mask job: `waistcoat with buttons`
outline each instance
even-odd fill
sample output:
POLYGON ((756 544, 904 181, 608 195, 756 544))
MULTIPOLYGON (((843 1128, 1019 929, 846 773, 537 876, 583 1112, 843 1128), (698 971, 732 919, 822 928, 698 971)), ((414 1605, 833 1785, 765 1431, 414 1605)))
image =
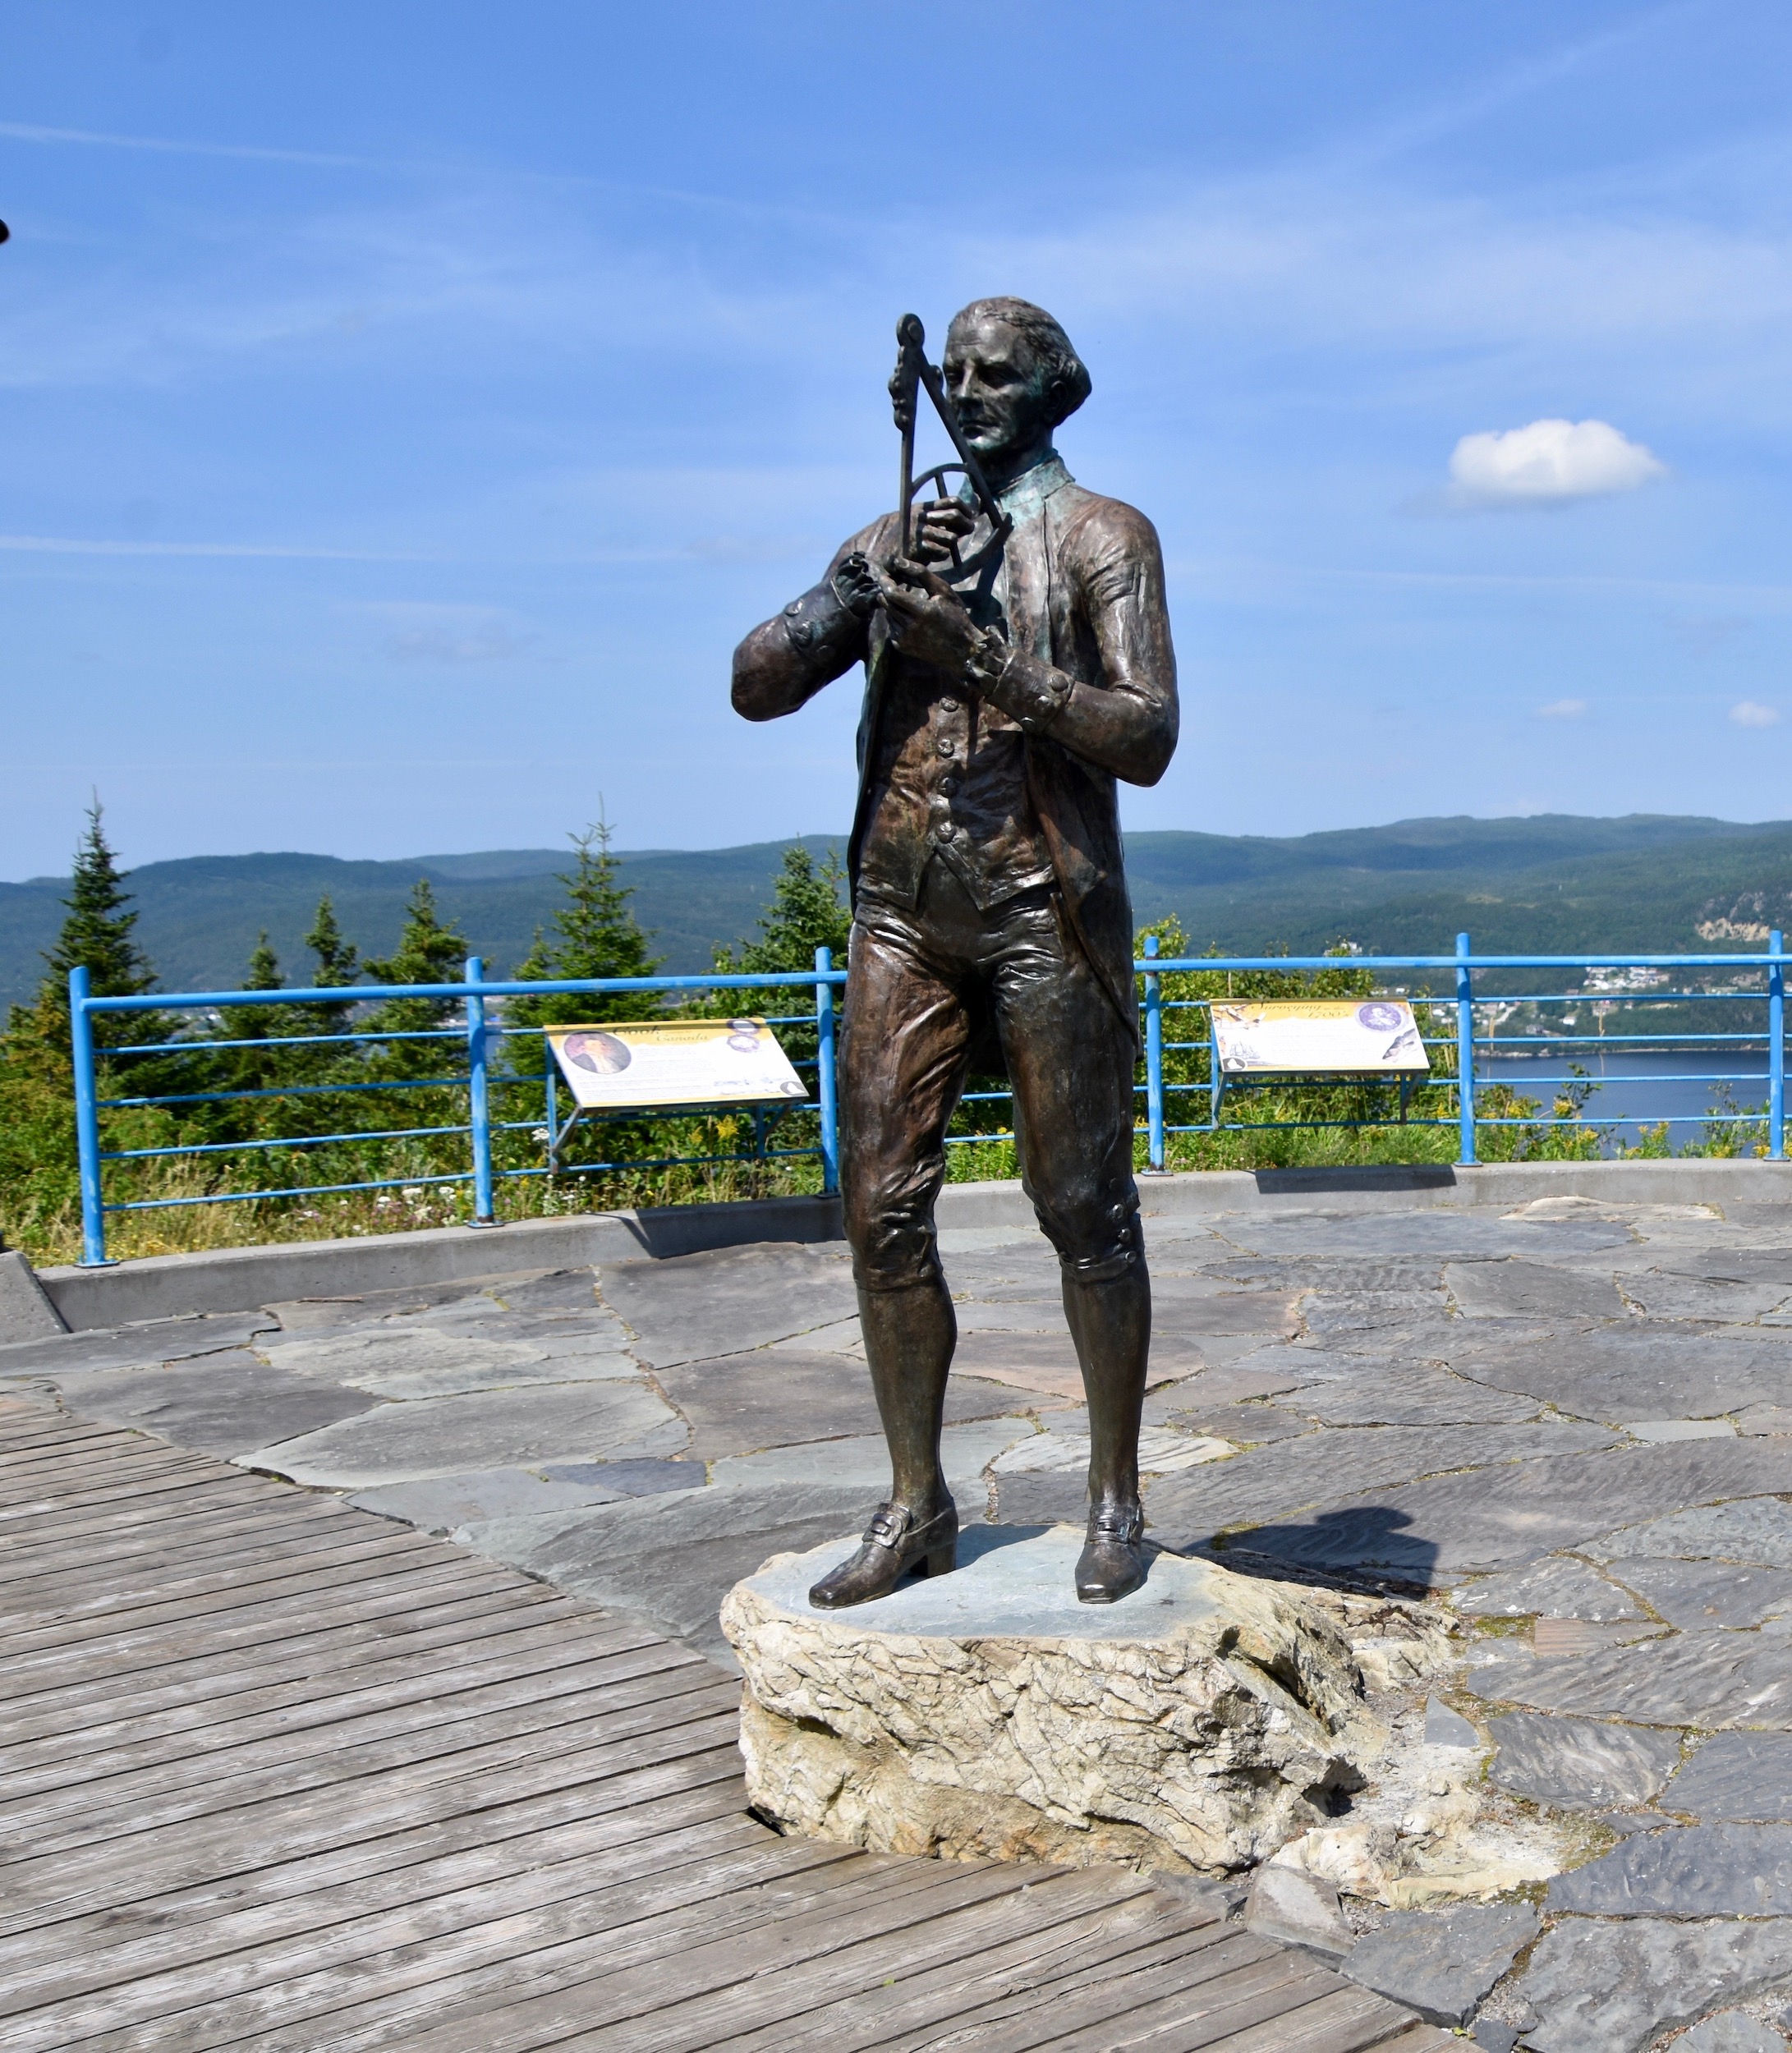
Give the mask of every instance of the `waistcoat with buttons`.
MULTIPOLYGON (((880 614, 872 631, 866 719, 860 735, 862 794, 855 851, 857 892, 912 908, 930 861, 949 865, 981 911, 1054 880, 1055 868, 1031 792, 1027 735, 1009 716, 927 664, 903 655, 890 644, 880 614)), ((1054 457, 1019 479, 1002 501, 1015 526, 1004 549, 979 574, 951 579, 977 620, 1050 661, 1052 635, 1044 596, 1050 581, 1043 516, 1049 500, 1072 482, 1061 462, 1054 457)), ((972 558, 989 536, 981 520, 962 549, 972 558)), ((879 525, 876 542, 893 549, 894 519, 879 525)))

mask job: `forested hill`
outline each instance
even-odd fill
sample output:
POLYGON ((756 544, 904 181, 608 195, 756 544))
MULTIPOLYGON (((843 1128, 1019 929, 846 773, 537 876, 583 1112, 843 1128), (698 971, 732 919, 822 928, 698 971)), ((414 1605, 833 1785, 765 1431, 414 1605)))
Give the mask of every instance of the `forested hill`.
MULTIPOLYGON (((1141 924, 1176 914, 1201 949, 1311 952, 1348 938, 1370 952, 1447 952, 1462 929, 1485 951, 1667 950, 1747 946, 1771 925, 1792 926, 1792 822, 1746 824, 1696 817, 1548 815, 1515 820, 1430 819, 1281 839, 1160 831, 1128 837, 1134 912, 1141 924)), ((200 858, 145 865, 130 878, 142 916, 138 935, 168 990, 237 985, 260 930, 266 929, 292 982, 307 964, 301 942, 321 894, 329 893, 345 933, 367 954, 388 951, 397 941, 405 896, 420 875, 431 879, 440 905, 500 975, 519 958, 557 903, 567 852, 526 849, 371 863, 297 853, 200 858)), ((636 910, 672 971, 707 968, 715 945, 749 936, 770 895, 784 843, 719 850, 630 852, 621 857, 636 910)), ((0 884, 0 1004, 29 995, 59 924, 64 879, 0 884)), ((844 836, 806 838, 819 856, 844 836)))

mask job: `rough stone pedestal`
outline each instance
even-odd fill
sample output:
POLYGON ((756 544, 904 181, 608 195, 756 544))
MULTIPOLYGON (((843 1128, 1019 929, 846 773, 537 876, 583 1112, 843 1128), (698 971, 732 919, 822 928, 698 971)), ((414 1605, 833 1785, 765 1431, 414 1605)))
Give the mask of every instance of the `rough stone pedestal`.
POLYGON ((1386 1735, 1364 1704, 1363 1675, 1337 1620, 1303 1591, 1160 1553, 1143 1588, 1112 1607, 1079 1605, 1072 1585, 1081 1532, 979 1527, 964 1534, 953 1575, 909 1582, 886 1598, 840 1613, 811 1610, 806 1591, 854 1542, 776 1557, 727 1597, 721 1624, 747 1674, 741 1738, 754 1806, 792 1832, 889 1851, 1213 1872, 1250 1865, 1323 1820, 1328 1790, 1355 1786, 1386 1735))

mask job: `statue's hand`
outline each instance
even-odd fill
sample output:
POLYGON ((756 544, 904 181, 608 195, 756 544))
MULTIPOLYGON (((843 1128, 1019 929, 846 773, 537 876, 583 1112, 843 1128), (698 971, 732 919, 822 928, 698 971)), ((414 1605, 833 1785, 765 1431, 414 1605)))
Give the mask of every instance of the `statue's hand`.
POLYGON ((902 654, 934 665, 954 677, 962 676, 981 642, 980 632, 958 595, 926 565, 898 557, 890 560, 886 576, 880 580, 880 596, 893 640, 902 654))
POLYGON ((832 587, 842 604, 861 620, 868 619, 881 599, 882 593, 877 577, 863 553, 855 552, 843 558, 833 573, 832 587))
POLYGON ((921 502, 915 509, 910 553, 912 560, 924 564, 944 561, 951 557, 954 544, 963 540, 975 525, 975 513, 956 497, 921 502))

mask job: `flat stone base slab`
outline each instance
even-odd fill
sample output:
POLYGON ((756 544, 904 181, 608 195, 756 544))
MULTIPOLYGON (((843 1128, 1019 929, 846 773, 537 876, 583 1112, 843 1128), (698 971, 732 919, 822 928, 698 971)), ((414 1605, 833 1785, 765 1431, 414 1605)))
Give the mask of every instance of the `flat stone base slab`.
POLYGON ((841 1613, 811 1610, 806 1591, 857 1541, 777 1557, 729 1593, 721 1623, 747 1678, 741 1738, 754 1806, 789 1831, 885 1851, 1215 1872, 1249 1866, 1323 1820, 1329 1790, 1356 1785, 1386 1734, 1366 1704, 1363 1674, 1335 1615, 1298 1587, 1236 1575, 1209 1564, 1158 1553, 1144 1587, 1112 1607, 1079 1605, 1073 1590, 1080 1529, 975 1527, 964 1534, 954 1574, 910 1582, 887 1598, 841 1613))

